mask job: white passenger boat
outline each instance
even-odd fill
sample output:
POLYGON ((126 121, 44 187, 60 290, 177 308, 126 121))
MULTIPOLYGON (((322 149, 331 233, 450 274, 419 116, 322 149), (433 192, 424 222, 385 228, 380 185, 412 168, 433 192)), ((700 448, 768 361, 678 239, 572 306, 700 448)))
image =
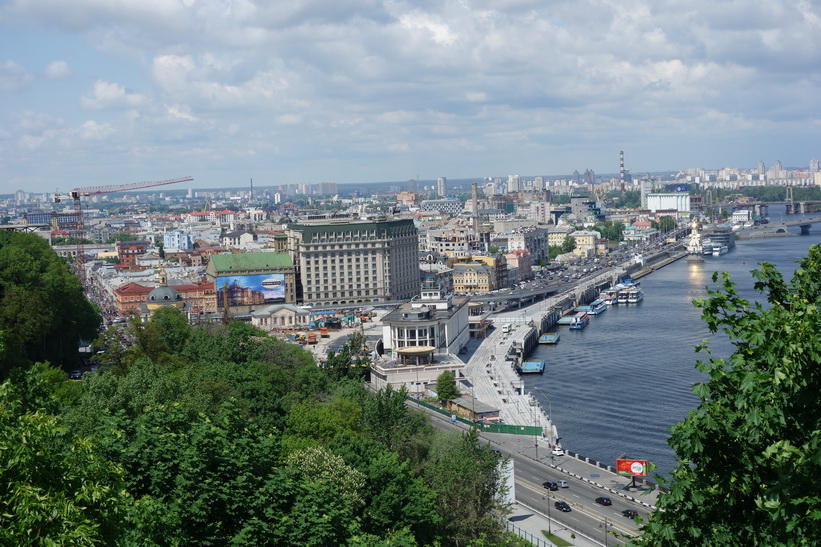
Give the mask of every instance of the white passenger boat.
POLYGON ((641 302, 644 298, 643 291, 639 288, 633 288, 628 291, 627 299, 627 303, 632 304, 637 304, 641 302))
POLYGON ((727 253, 729 249, 727 245, 721 245, 723 244, 714 243, 712 249, 712 255, 715 256, 719 256, 727 253))
POLYGON ((591 315, 598 315, 603 313, 608 310, 609 305, 602 299, 595 299, 590 305, 587 313, 591 315))

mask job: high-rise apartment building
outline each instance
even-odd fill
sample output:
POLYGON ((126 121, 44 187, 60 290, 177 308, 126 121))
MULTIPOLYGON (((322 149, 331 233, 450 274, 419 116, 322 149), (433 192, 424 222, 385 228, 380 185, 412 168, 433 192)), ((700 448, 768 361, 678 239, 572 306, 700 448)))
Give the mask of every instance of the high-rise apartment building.
POLYGON ((296 268, 297 280, 297 300, 303 303, 330 306, 403 300, 408 300, 419 294, 420 286, 418 255, 418 232, 411 219, 387 220, 317 219, 289 225, 287 232, 287 248, 296 268))
POLYGON ((447 197, 447 181, 446 177, 439 177, 437 180, 437 195, 443 197, 447 197))

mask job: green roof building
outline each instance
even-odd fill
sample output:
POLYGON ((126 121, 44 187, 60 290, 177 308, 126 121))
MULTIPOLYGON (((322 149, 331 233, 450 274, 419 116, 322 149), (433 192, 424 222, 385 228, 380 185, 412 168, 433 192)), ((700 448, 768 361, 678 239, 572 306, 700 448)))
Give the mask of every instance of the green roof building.
POLYGON ((271 252, 246 252, 242 253, 220 254, 212 255, 206 270, 209 281, 214 282, 217 295, 217 307, 223 311, 227 305, 230 312, 236 314, 249 314, 254 310, 275 304, 292 304, 296 302, 296 281, 294 264, 288 254, 271 252))

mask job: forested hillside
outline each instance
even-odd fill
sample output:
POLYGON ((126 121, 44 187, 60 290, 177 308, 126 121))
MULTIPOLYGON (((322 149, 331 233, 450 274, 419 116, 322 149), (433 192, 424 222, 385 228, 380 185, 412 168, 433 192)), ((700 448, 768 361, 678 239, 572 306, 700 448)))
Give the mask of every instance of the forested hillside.
MULTIPOLYGON (((499 460, 474 434, 446 434, 433 429, 423 415, 406 408, 404 391, 370 392, 355 369, 317 367, 310 355, 297 346, 280 342, 244 323, 191 328, 177 309, 164 308, 145 324, 131 322, 126 331, 109 330, 97 344, 105 344, 101 372, 86 375, 82 381, 69 381, 64 371, 45 363, 42 343, 5 343, 3 359, 10 373, 0 388, 0 544, 145 545, 503 545, 511 542, 504 533, 499 460)), ((4 304, 9 294, 38 290, 34 274, 19 269, 22 260, 52 264, 45 251, 38 255, 19 242, 4 239, 0 254, 0 278, 15 281, 4 287, 4 304)), ((60 277, 67 291, 51 290, 33 297, 45 308, 61 309, 66 322, 77 301, 80 286, 60 277)), ((67 272, 54 263, 51 275, 59 277, 67 272)), ((16 324, 4 315, 3 331, 16 324)))

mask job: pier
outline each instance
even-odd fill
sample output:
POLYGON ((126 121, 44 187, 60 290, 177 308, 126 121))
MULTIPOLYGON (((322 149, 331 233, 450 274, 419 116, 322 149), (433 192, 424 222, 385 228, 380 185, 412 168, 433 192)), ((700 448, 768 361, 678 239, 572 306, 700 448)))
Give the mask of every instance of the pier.
POLYGON ((527 307, 499 313, 493 316, 495 327, 464 366, 463 373, 470 383, 477 399, 500 410, 499 416, 505 424, 542 427, 542 435, 536 441, 550 448, 557 443, 558 433, 548 412, 543 409, 533 394, 527 390, 526 375, 519 375, 517 368, 537 346, 540 335, 555 329, 558 321, 566 312, 595 299, 601 289, 611 286, 629 275, 628 268, 613 268, 579 284, 559 294, 527 307), (510 332, 503 332, 501 325, 511 324, 510 332))

